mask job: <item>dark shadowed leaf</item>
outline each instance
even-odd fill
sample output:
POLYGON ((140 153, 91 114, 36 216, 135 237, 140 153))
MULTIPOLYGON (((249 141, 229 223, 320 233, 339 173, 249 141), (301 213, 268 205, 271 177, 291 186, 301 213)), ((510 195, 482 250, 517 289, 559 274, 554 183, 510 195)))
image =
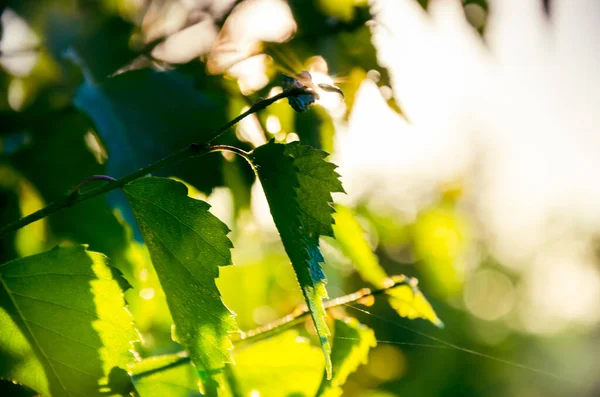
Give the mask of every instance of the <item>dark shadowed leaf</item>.
MULTIPOLYGON (((182 148, 193 142, 205 142, 216 128, 224 124, 226 120, 227 101, 224 91, 218 88, 202 90, 196 89, 194 79, 176 71, 161 73, 150 70, 142 70, 126 73, 109 79, 98 85, 87 82, 80 87, 74 101, 75 105, 92 118, 108 152, 107 171, 112 177, 119 177, 134 171, 182 148)), ((204 192, 209 192, 214 186, 222 183, 221 161, 211 157, 194 159, 194 169, 201 168, 206 171, 202 173, 192 172, 184 163, 170 167, 157 174, 179 176, 204 192)))
POLYGON ((134 357, 131 351, 131 343, 137 340, 138 336, 129 314, 124 307, 123 291, 120 286, 126 283, 116 271, 110 268, 104 255, 88 251, 82 245, 65 248, 55 248, 44 253, 0 264, 0 324, 0 350, 3 354, 0 366, 0 376, 23 384, 46 396, 100 396, 121 395, 130 391, 131 385, 125 370, 134 357))
MULTIPOLYGON (((102 148, 98 146, 91 122, 74 108, 58 113, 53 117, 31 126, 31 142, 13 154, 10 159, 16 170, 33 184, 45 202, 49 203, 61 198, 78 183, 88 176, 105 173, 105 165, 101 163, 105 160, 102 156, 102 148)), ((127 232, 108 205, 106 197, 98 197, 68 208, 49 217, 49 224, 52 234, 60 240, 67 240, 78 243, 90 245, 90 249, 105 253, 114 261, 118 261, 127 247, 129 237, 127 232)), ((98 186, 105 182, 94 182, 98 186)))
POLYGON ((259 177, 267 198, 274 221, 279 231, 285 249, 292 263, 319 336, 326 360, 327 373, 331 374, 329 331, 325 322, 325 313, 322 301, 327 295, 325 286, 326 278, 320 266, 324 259, 319 248, 319 236, 333 236, 332 225, 332 192, 344 192, 335 170, 336 166, 324 160, 328 153, 295 142, 287 145, 277 144, 272 141, 256 149, 253 153, 253 159, 259 177))
MULTIPOLYGON (((238 330, 233 315, 223 303, 215 282, 219 274, 219 267, 231 264, 231 243, 227 236, 229 230, 226 225, 208 211, 210 207, 207 203, 187 197, 187 189, 184 184, 165 178, 150 177, 137 180, 127 185, 123 189, 132 207, 166 297, 176 328, 175 337, 186 349, 196 367, 204 374, 221 370, 225 364, 231 362, 229 351, 232 347, 228 333, 238 330)), ((216 393, 217 385, 215 379, 204 379, 207 389, 207 394, 216 393)))

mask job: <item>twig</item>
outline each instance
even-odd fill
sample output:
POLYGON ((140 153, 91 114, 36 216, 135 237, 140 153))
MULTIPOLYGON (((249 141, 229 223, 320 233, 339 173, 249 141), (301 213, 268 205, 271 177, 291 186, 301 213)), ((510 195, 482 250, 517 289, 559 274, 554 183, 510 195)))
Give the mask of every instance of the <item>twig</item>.
POLYGON ((109 176, 103 175, 93 175, 86 178, 76 185, 73 189, 71 194, 78 194, 82 187, 86 185, 91 182, 98 180, 102 180, 110 182, 114 182, 117 180, 116 179, 109 176))
MULTIPOLYGON (((299 323, 310 313, 306 305, 301 305, 292 313, 284 317, 262 326, 242 333, 238 339, 233 341, 236 345, 244 342, 255 342, 269 337, 276 333, 281 332, 281 327, 287 328, 299 323)), ((398 276, 393 278, 393 282, 389 283, 383 288, 375 290, 364 288, 354 293, 326 301, 323 304, 325 310, 331 309, 352 303, 360 302, 369 298, 374 297, 401 285, 408 285, 413 289, 415 279, 409 278, 405 276, 398 276)))
MULTIPOLYGON (((269 337, 286 329, 302 321, 309 313, 308 309, 303 305, 292 313, 278 320, 276 320, 268 324, 243 333, 239 339, 232 340, 235 347, 243 346, 248 343, 253 343, 269 337)), ((370 297, 374 297, 401 285, 407 285, 414 287, 415 279, 410 278, 403 276, 394 276, 395 282, 391 283, 380 289, 372 290, 368 288, 364 288, 354 293, 350 294, 324 302, 324 308, 328 310, 352 303, 359 302, 370 297)), ((134 376, 145 376, 184 364, 189 363, 190 360, 186 350, 179 353, 180 358, 162 367, 153 368, 149 370, 135 373, 134 376)))
POLYGON ((134 180, 168 166, 190 158, 204 155, 216 151, 229 150, 241 155, 249 160, 248 154, 240 149, 221 145, 209 146, 210 142, 215 140, 230 128, 246 117, 263 109, 280 99, 306 94, 308 89, 300 87, 286 90, 274 96, 260 100, 252 105, 248 110, 230 121, 223 126, 213 132, 212 136, 204 142, 193 143, 181 150, 119 179, 110 182, 105 185, 74 196, 71 191, 60 199, 35 212, 0 228, 0 238, 23 227, 46 217, 60 210, 121 187, 134 180))

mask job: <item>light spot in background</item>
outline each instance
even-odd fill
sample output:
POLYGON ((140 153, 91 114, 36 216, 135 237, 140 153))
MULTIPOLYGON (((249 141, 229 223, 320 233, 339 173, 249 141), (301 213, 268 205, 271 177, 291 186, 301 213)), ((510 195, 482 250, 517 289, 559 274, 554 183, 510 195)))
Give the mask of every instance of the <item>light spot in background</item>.
MULTIPOLYGON (((320 98, 317 102, 319 104, 335 117, 341 117, 345 112, 345 105, 342 96, 334 92, 329 92, 319 89, 318 91, 320 98)), ((318 84, 322 84, 335 85, 334 80, 329 75, 311 68, 310 71, 313 83, 318 84)))
POLYGON ((7 7, 0 17, 0 22, 2 26, 2 33, 0 41, 0 50, 2 54, 0 58, 0 65, 9 73, 17 77, 24 77, 30 74, 32 70, 39 58, 39 53, 38 48, 40 41, 38 37, 25 20, 11 9, 7 7))
POLYGON ((300 335, 298 335, 297 337, 296 335, 295 342, 298 343, 309 343, 309 340, 307 338, 300 335))
POLYGON ((380 80, 381 76, 381 74, 379 71, 372 69, 367 72, 367 78, 376 83, 380 80))
POLYGON ((266 124, 266 128, 269 133, 274 134, 280 131, 281 129, 281 124, 278 117, 274 115, 270 115, 267 117, 266 124))
POLYGON ((227 151, 222 151, 220 154, 225 160, 230 162, 234 160, 235 156, 235 154, 227 151))
MULTIPOLYGON (((46 247, 48 236, 48 219, 43 219, 26 226, 17 231, 15 239, 15 248, 18 254, 22 257, 39 253, 43 251, 46 247)), ((12 176, 7 176, 8 169, 3 167, 5 169, 0 171, 1 176, 10 180, 16 175, 19 179, 13 187, 16 191, 19 197, 19 204, 21 215, 28 215, 45 207, 45 203, 41 194, 31 182, 26 179, 15 174, 12 176)))
POLYGON ((274 86, 276 87, 272 87, 269 92, 268 97, 271 97, 281 93, 283 90, 281 86, 274 86))
POLYGON ((175 33, 181 29, 187 20, 190 10, 183 2, 177 1, 172 1, 163 3, 154 1, 149 3, 149 6, 144 15, 142 22, 142 28, 144 35, 144 42, 149 43, 161 38, 175 33))
POLYGON ((260 393, 258 390, 251 390, 250 393, 249 397, 260 397, 261 394, 260 393))
POLYGON ((259 229, 269 233, 269 232, 274 233, 278 232, 274 223, 266 197, 258 179, 252 186, 251 191, 251 210, 254 218, 259 229))
POLYGON ((153 58, 165 61, 171 63, 186 63, 200 56, 207 54, 215 41, 218 33, 217 28, 211 19, 206 19, 169 36, 166 40, 154 48, 151 53, 153 58))
MULTIPOLYGON (((267 142, 263 132, 259 121, 255 114, 253 114, 243 119, 243 120, 238 123, 236 130, 236 136, 241 140, 250 143, 254 146, 257 147, 266 143, 267 142)), ((247 106, 242 109, 242 113, 248 110, 250 108, 247 106)))
POLYGON ((490 321, 496 320, 508 314, 513 308, 515 296, 515 291, 511 280, 504 274, 492 269, 484 269, 477 272, 471 277, 466 282, 463 294, 463 298, 465 305, 469 311, 479 318, 490 321))
MULTIPOLYGON (((435 201, 438 184, 449 180, 464 179, 464 195, 459 202, 480 228, 476 233, 493 258, 523 277, 514 295, 512 307, 520 314, 522 331, 552 333, 574 324, 591 326, 599 321, 600 281, 596 259, 590 258, 591 243, 600 228, 600 184, 596 183, 600 161, 600 113, 595 109, 600 101, 600 42, 591 39, 600 35, 600 2, 556 2, 551 25, 538 2, 492 1, 484 41, 466 19, 460 2, 432 1, 427 14, 416 2, 407 0, 382 0, 372 2, 377 21, 372 26, 379 63, 389 69, 393 94, 410 123, 387 107, 382 93, 369 78, 360 85, 347 130, 336 133, 336 148, 333 161, 338 164, 348 196, 339 199, 366 204, 371 211, 390 213, 406 222, 413 222, 418 212, 435 201)), ((473 285, 465 292, 469 307, 478 317, 509 319, 505 306, 498 312, 486 313, 473 297, 482 292, 473 285)), ((508 285, 505 280, 493 283, 497 289, 485 297, 493 302, 508 285)), ((478 8, 467 8, 467 15, 475 25, 482 16, 478 8)))
POLYGON ((276 141, 280 142, 284 141, 287 135, 284 131, 277 132, 274 136, 276 140, 276 141))
POLYGON ((252 318, 255 323, 259 325, 263 325, 273 321, 277 319, 278 315, 277 311, 273 308, 269 306, 261 306, 254 309, 252 313, 252 318))
POLYGON ((140 281, 146 281, 148 277, 148 270, 144 268, 140 270, 139 275, 138 277, 140 281))
POLYGON ((94 157, 99 164, 104 164, 108 157, 107 151, 94 131, 90 130, 85 134, 84 139, 86 146, 94 156, 94 157))
POLYGON ((381 86, 379 89, 382 96, 384 100, 388 101, 388 100, 392 99, 393 95, 393 93, 392 89, 388 86, 381 86))
POLYGON ((565 241, 560 244, 544 249, 533 262, 533 267, 525 269, 525 276, 523 288, 524 304, 519 307, 518 315, 522 326, 529 332, 547 334, 558 332, 568 324, 573 322, 577 324, 591 326, 600 321, 600 313, 597 308, 600 303, 600 275, 594 256, 585 240, 565 241))
POLYGON ((224 223, 230 227, 234 224, 234 203, 231 191, 228 187, 216 187, 207 198, 206 201, 211 205, 210 212, 224 223))
POLYGON ((282 42, 288 40, 296 30, 296 24, 288 4, 281 0, 249 0, 243 2, 236 7, 227 19, 215 43, 208 56, 207 67, 208 73, 217 74, 227 72, 233 65, 247 58, 260 52, 260 46, 262 42, 282 42))
POLYGON ((8 92, 8 103, 11 108, 16 111, 20 111, 25 103, 26 98, 26 94, 25 85, 22 79, 15 78, 9 83, 8 92))
POLYGON ((155 292, 153 288, 143 288, 139 293, 140 297, 145 300, 150 300, 154 298, 155 294, 155 292))
POLYGON ((285 142, 288 143, 294 142, 296 141, 300 141, 299 135, 293 132, 289 132, 291 133, 288 133, 285 139, 285 142))
POLYGON ((378 345, 370 352, 367 370, 370 376, 377 379, 382 382, 400 378, 405 374, 407 367, 406 357, 401 350, 393 346, 387 345, 378 345))
POLYGON ((245 95, 249 95, 256 91, 265 87, 269 81, 266 71, 267 55, 261 54, 239 61, 228 70, 228 74, 237 79, 238 85, 242 94, 245 95))

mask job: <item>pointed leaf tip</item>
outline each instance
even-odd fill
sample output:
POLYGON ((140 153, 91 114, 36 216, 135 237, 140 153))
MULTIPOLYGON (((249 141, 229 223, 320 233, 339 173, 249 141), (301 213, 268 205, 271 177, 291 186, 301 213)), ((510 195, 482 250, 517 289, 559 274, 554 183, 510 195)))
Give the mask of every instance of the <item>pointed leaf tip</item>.
MULTIPOLYGON (((186 185, 168 178, 148 177, 139 179, 126 185, 123 189, 132 207, 166 297, 175 325, 175 339, 185 347, 197 369, 206 373, 223 368, 226 363, 231 363, 230 352, 232 344, 228 336, 230 332, 238 331, 233 313, 225 306, 215 282, 220 267, 230 265, 232 244, 227 235, 230 228, 209 212, 209 205, 205 202, 188 197, 186 185)), ((216 375, 206 380, 207 394, 216 393, 218 382, 216 375)))
POLYGON ((327 153, 317 149, 295 142, 288 144, 278 144, 272 141, 254 150, 253 162, 267 199, 273 218, 302 290, 324 352, 328 377, 332 377, 331 348, 329 340, 330 333, 325 320, 326 314, 322 302, 328 297, 325 286, 326 280, 321 264, 324 260, 319 247, 319 236, 333 236, 333 218, 332 193, 344 191, 338 175, 335 171, 336 166, 326 161, 327 153))

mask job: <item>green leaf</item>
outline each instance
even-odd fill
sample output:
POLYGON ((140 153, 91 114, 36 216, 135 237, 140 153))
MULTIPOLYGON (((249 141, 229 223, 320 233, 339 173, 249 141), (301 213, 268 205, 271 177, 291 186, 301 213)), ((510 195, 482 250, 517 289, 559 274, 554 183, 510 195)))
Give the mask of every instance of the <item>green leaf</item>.
POLYGON ((391 277, 392 283, 406 280, 407 284, 394 287, 386 292, 390 306, 401 316, 410 319, 422 318, 429 321, 438 327, 443 328, 444 324, 438 317, 430 303, 422 293, 417 286, 417 280, 413 278, 409 279, 402 275, 391 277))
POLYGON ((271 338, 260 341, 240 350, 235 356, 236 364, 233 368, 234 376, 242 395, 247 396, 253 391, 257 391, 261 397, 292 396, 314 396, 319 387, 319 383, 323 373, 323 354, 305 338, 299 336, 297 331, 289 330, 271 338))
POLYGON ((130 390, 130 380, 125 370, 134 357, 130 350, 132 342, 138 340, 138 335, 126 310, 121 286, 127 283, 115 270, 107 265, 107 259, 103 254, 87 251, 82 245, 65 248, 57 247, 47 252, 8 262, 0 266, 0 325, 0 347, 3 357, 0 361, 0 377, 10 379, 28 386, 44 396, 102 396, 123 394, 130 390))
POLYGON ((381 266, 377 257, 365 237, 365 231, 360 224, 350 209, 342 205, 336 204, 334 217, 335 221, 334 229, 335 239, 332 244, 337 245, 344 255, 349 258, 362 279, 370 283, 378 288, 385 288, 388 277, 385 271, 381 266))
POLYGON ((400 316, 412 319, 420 318, 428 320, 438 327, 443 327, 443 323, 437 316, 431 305, 418 288, 416 279, 409 279, 404 276, 395 276, 391 278, 388 276, 365 238, 365 232, 351 210, 340 205, 336 205, 335 222, 334 229, 336 240, 331 242, 338 247, 343 254, 351 260, 361 278, 379 288, 387 288, 397 282, 406 281, 406 285, 399 285, 385 292, 392 307, 400 316))
POLYGON ((150 397, 154 396, 169 397, 201 397, 202 395, 199 390, 199 380, 198 375, 187 356, 180 354, 167 355, 149 358, 134 364, 130 366, 130 370, 135 387, 140 397, 150 397))
POLYGON ((331 192, 344 192, 335 170, 336 166, 324 160, 328 153, 295 142, 287 145, 277 144, 272 141, 253 151, 253 160, 259 178, 266 195, 274 221, 280 234, 284 247, 291 261, 316 328, 325 356, 327 374, 331 376, 330 344, 328 339, 329 331, 325 321, 326 314, 323 305, 323 299, 328 297, 325 286, 326 278, 320 265, 324 260, 319 247, 319 236, 333 236, 331 192))
POLYGON ((349 375, 355 371, 361 364, 365 364, 368 358, 368 354, 371 348, 376 346, 377 342, 373 330, 364 325, 359 323, 356 319, 348 317, 343 319, 336 319, 334 327, 334 339, 332 351, 332 359, 334 376, 329 380, 323 377, 317 396, 328 397, 338 397, 342 395, 342 386, 346 381, 349 375))
MULTIPOLYGON (((132 207, 166 297, 176 328, 175 337, 186 349, 198 370, 204 374, 220 370, 231 361, 229 351, 233 347, 227 334, 238 329, 233 315, 223 303, 215 281, 219 274, 219 267, 230 265, 232 244, 227 237, 228 227, 209 212, 210 206, 205 202, 187 197, 187 188, 184 184, 165 178, 149 177, 136 180, 126 185, 123 189, 132 207)), ((206 378, 207 394, 215 393, 218 386, 214 379, 206 378)))

